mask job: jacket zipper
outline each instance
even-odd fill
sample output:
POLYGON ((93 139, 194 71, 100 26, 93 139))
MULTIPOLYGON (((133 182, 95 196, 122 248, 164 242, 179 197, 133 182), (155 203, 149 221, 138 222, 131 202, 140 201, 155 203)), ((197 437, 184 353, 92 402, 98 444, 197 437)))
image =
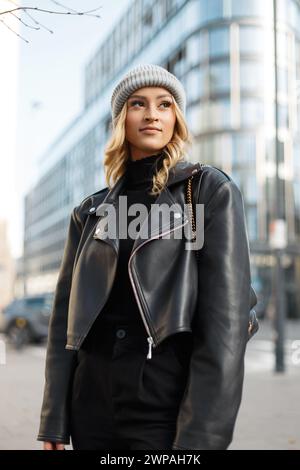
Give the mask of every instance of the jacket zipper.
MULTIPOLYGON (((152 357, 152 347, 154 343, 154 347, 156 346, 148 324, 145 316, 143 310, 137 290, 137 287, 134 282, 130 267, 131 260, 133 256, 139 248, 148 242, 153 239, 156 239, 167 234, 168 233, 170 233, 174 230, 172 229, 165 232, 161 233, 146 240, 137 247, 131 254, 128 263, 128 270, 130 279, 136 299, 141 315, 143 321, 148 335, 147 339, 149 346, 147 357, 147 359, 151 359, 152 357)), ((188 219, 184 224, 182 224, 174 229, 175 230, 181 227, 182 227, 188 223, 188 219)))

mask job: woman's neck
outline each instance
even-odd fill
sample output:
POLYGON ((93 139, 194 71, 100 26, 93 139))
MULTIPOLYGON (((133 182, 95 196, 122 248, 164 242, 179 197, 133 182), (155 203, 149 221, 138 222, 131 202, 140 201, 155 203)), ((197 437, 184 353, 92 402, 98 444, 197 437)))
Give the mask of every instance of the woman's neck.
POLYGON ((163 160, 163 153, 161 152, 145 157, 141 158, 137 160, 128 160, 127 163, 126 173, 127 177, 127 189, 141 189, 150 187, 152 184, 152 180, 154 175, 160 168, 162 164, 163 160))

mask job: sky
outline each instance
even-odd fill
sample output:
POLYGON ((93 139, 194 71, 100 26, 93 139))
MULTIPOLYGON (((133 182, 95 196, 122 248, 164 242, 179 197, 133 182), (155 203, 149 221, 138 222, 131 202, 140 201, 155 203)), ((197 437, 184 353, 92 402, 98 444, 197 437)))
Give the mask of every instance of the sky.
MULTIPOLYGON (((24 25, 10 14, 0 15, 0 19, 4 21, 14 32, 0 22, 0 52, 1 62, 0 87, 0 219, 7 219, 9 240, 12 254, 15 258, 21 256, 23 251, 24 195, 32 186, 39 172, 38 161, 48 147, 83 108, 84 96, 84 67, 103 40, 109 33, 132 0, 63 0, 59 3, 79 11, 85 11, 100 7, 95 13, 102 17, 96 18, 88 16, 58 15, 27 10, 40 24, 51 30, 53 35, 41 26, 38 31, 24 25), (18 33, 22 38, 13 33, 18 33)), ((20 6, 32 6, 61 12, 66 11, 50 0, 27 0, 22 2, 14 1, 20 6)), ((0 0, 0 11, 12 8, 12 3, 7 0, 0 0)), ((22 20, 29 25, 37 27, 31 19, 22 14, 22 20)))

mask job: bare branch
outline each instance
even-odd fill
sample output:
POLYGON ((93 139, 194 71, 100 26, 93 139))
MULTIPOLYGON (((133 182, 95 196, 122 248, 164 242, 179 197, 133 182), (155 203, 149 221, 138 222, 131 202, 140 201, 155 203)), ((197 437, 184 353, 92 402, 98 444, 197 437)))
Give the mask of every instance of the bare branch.
POLYGON ((40 27, 35 27, 26 23, 20 18, 15 14, 11 12, 10 14, 20 21, 23 24, 27 27, 35 30, 40 30, 40 27))
MULTIPOLYGON (((25 11, 24 10, 24 14, 30 18, 36 25, 38 25, 50 33, 52 34, 55 33, 43 24, 36 20, 29 12, 25 11)), ((13 0, 7 0, 11 3, 19 7, 19 5, 13 0)))
POLYGON ((66 9, 67 10, 71 11, 78 14, 78 11, 64 5, 59 2, 58 2, 55 0, 49 0, 56 5, 66 9))
POLYGON ((101 18, 101 16, 92 14, 91 13, 98 10, 103 7, 98 7, 98 8, 87 11, 80 11, 76 12, 70 11, 65 12, 48 10, 39 8, 40 7, 18 7, 14 9, 10 10, 0 11, 0 15, 4 15, 13 12, 20 10, 24 11, 28 10, 32 10, 47 13, 53 14, 70 15, 77 15, 81 16, 83 15, 88 16, 92 16, 97 18, 101 18))
POLYGON ((19 38, 23 40, 27 43, 29 43, 29 41, 28 40, 24 38, 15 31, 9 26, 6 24, 4 20, 0 18, 0 22, 12 32, 18 36, 19 38))
MULTIPOLYGON (((98 10, 103 6, 100 6, 94 9, 85 11, 78 11, 71 8, 55 0, 49 0, 54 4, 67 10, 66 12, 60 11, 55 11, 44 9, 37 7, 33 7, 27 6, 21 7, 13 0, 7 0, 11 3, 17 7, 9 10, 0 11, 0 16, 9 14, 13 16, 25 26, 31 29, 38 30, 42 27, 49 32, 53 34, 53 31, 48 28, 35 19, 27 10, 33 10, 36 12, 40 12, 60 15, 83 16, 89 16, 97 18, 101 18, 101 16, 92 13, 98 10), (21 19, 15 12, 22 12, 30 18, 38 27, 30 25, 21 19)), ((29 41, 24 38, 11 28, 4 20, 0 19, 1 22, 11 31, 26 42, 29 43, 29 41)))

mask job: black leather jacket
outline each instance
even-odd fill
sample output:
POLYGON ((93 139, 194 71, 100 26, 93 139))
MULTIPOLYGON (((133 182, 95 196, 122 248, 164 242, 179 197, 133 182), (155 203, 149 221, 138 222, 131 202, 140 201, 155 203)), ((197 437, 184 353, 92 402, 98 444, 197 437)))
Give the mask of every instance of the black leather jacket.
MULTIPOLYGON (((131 282, 148 336, 149 342, 153 349, 168 336, 183 331, 192 331, 193 347, 187 384, 178 414, 176 435, 173 445, 173 449, 226 449, 232 440, 234 426, 241 400, 244 374, 244 355, 247 342, 249 311, 251 307, 250 290, 251 284, 249 250, 242 195, 234 181, 224 172, 208 165, 201 170, 201 165, 181 160, 170 173, 167 186, 156 199, 157 204, 178 205, 177 218, 162 221, 161 225, 152 224, 149 239, 136 238, 128 264, 131 282), (174 237, 175 232, 190 221, 184 208, 187 179, 193 174, 193 201, 204 205, 204 243, 197 263, 195 252, 184 248, 185 239, 174 237)), ((105 188, 84 199, 72 212, 50 320, 45 373, 46 379, 38 440, 69 443, 69 409, 73 375, 77 364, 77 352, 109 295, 116 271, 119 243, 118 237, 105 238, 99 210, 101 204, 108 203, 118 204, 118 197, 124 185, 123 175, 111 190, 105 188)))

